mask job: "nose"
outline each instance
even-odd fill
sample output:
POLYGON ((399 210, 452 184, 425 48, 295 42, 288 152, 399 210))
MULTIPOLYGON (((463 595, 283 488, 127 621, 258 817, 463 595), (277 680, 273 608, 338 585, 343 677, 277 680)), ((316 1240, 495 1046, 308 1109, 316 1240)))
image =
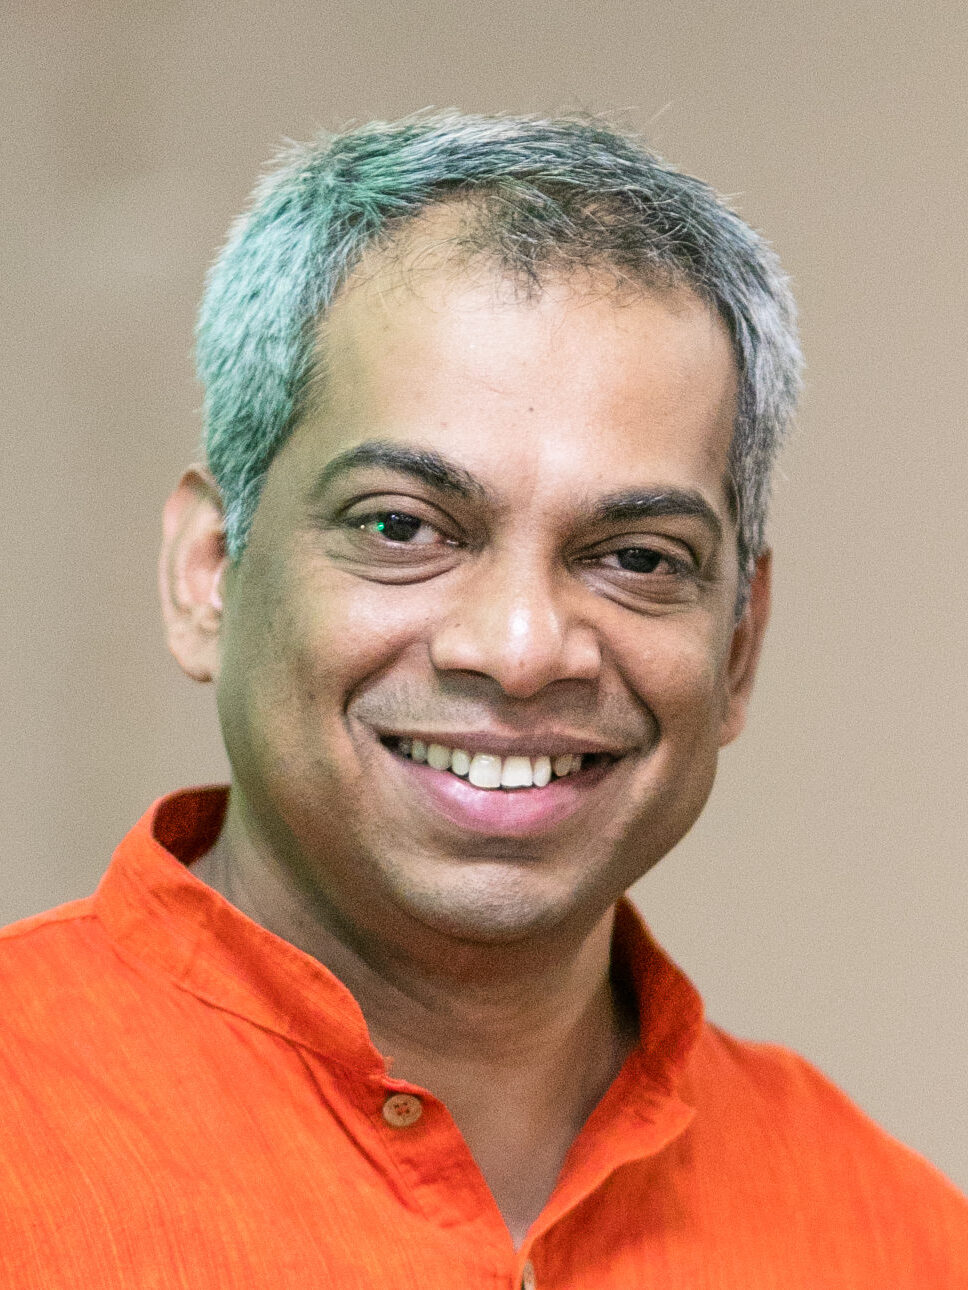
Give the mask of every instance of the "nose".
POLYGON ((491 677, 509 697, 527 699, 555 681, 595 681, 603 664, 597 633, 574 612, 575 588, 566 585, 567 575, 511 553, 503 557, 494 554, 482 559, 481 565, 463 581, 459 594, 449 604, 430 638, 431 661, 439 671, 463 671, 491 677))

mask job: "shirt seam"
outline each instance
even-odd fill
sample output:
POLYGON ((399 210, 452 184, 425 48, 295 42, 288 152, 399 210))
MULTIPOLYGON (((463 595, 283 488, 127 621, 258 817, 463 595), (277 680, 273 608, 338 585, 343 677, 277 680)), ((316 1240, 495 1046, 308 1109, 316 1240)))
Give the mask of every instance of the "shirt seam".
MULTIPOLYGON (((26 920, 18 920, 0 929, 0 946, 7 941, 14 942, 55 928, 62 924, 77 922, 92 921, 100 923, 98 916, 93 909, 66 912, 56 917, 49 916, 46 921, 39 922, 20 928, 17 923, 26 920)), ((52 915, 54 910, 47 913, 52 915)), ((38 916, 27 916, 30 918, 38 916)))
POLYGON ((229 1004, 215 1000, 165 969, 154 964, 118 942, 110 933, 96 913, 91 913, 91 917, 98 921, 114 953, 125 962, 145 970, 154 978, 163 980, 176 989, 188 995, 203 1005, 225 1013, 263 1032, 275 1035, 283 1041, 331 1062, 349 1073, 365 1076, 369 1073, 365 1069, 328 1049, 318 1048, 275 1026, 257 1020, 229 1004))

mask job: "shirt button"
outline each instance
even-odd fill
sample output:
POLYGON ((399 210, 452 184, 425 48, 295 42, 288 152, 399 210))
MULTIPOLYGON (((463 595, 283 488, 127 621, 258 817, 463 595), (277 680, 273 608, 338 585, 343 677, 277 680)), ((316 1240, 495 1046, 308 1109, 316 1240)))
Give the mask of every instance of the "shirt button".
POLYGON ((404 1093, 396 1093, 387 1098, 382 1107, 382 1115, 387 1124, 395 1128, 403 1128, 411 1126, 418 1121, 422 1114, 422 1104, 420 1099, 415 1095, 404 1093))
POLYGON ((523 1265, 521 1277, 521 1290, 536 1290, 537 1284, 537 1279, 533 1263, 529 1260, 523 1265))

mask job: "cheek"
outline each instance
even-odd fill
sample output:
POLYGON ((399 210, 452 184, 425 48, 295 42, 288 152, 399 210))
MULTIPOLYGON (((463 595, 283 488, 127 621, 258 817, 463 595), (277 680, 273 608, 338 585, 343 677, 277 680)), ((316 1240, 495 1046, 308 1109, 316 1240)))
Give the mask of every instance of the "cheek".
POLYGON ((272 595, 261 641, 253 650, 254 671, 244 680, 254 706, 252 725, 269 733, 278 753, 294 773, 296 760, 313 765, 317 774, 332 760, 345 764, 344 720, 356 696, 392 669, 398 672, 411 647, 425 636, 431 610, 418 588, 381 586, 329 570, 311 570, 303 575, 280 578, 272 595))
POLYGON ((647 636, 636 643, 636 647, 624 650, 626 682, 657 720, 660 738, 683 737, 691 731, 698 737, 706 733, 716 736, 725 710, 726 649, 701 622, 688 624, 671 616, 668 620, 654 620, 649 623, 647 636))
POLYGON ((420 588, 383 586, 336 574, 314 581, 292 599, 299 609, 290 611, 284 631, 299 643, 299 665, 307 681, 313 678, 331 694, 342 693, 345 702, 357 686, 393 665, 413 643, 425 637, 430 619, 429 597, 420 594, 420 588))
POLYGON ((261 557, 251 548, 226 617, 217 701, 228 748, 233 760, 240 750, 261 763, 288 761, 303 739, 303 726, 309 717, 320 681, 316 664, 321 652, 314 642, 318 606, 300 592, 299 581, 285 564, 261 557))

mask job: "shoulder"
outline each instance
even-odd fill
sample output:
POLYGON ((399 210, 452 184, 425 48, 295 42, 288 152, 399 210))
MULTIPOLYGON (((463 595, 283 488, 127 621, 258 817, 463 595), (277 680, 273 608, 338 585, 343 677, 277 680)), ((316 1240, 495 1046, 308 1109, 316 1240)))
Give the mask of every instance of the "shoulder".
POLYGON ((59 976, 59 965, 65 958, 73 958, 85 943, 96 942, 99 938, 92 898, 88 897, 67 903, 0 928, 0 979, 6 999, 8 990, 16 991, 19 983, 29 983, 34 990, 45 975, 59 976))
POLYGON ((708 1132, 716 1133, 715 1120, 730 1124, 730 1137, 746 1138, 746 1149, 766 1166, 796 1179, 797 1188, 819 1205, 840 1206, 846 1222, 849 1215, 875 1229, 917 1230, 934 1249, 956 1249, 968 1261, 968 1199, 927 1160, 889 1135, 827 1077, 798 1054, 779 1045, 739 1040, 716 1027, 707 1024, 691 1072, 699 1126, 707 1109, 708 1132))
POLYGON ((0 1019, 0 1058, 34 1045, 44 1046, 82 1025, 84 1017, 99 1013, 124 967, 95 912, 94 897, 74 901, 0 928, 0 998, 4 999, 0 1019))
POLYGON ((914 1153, 903 1148, 858 1107, 833 1081, 795 1051, 777 1044, 739 1039, 713 1025, 706 1025, 703 1039, 704 1063, 711 1073, 721 1078, 728 1071, 736 1092, 741 1092, 752 1101, 758 1101, 782 1118, 782 1124, 789 1118, 811 1132, 819 1125, 859 1137, 890 1152, 900 1149, 912 1158, 917 1158, 914 1153))

